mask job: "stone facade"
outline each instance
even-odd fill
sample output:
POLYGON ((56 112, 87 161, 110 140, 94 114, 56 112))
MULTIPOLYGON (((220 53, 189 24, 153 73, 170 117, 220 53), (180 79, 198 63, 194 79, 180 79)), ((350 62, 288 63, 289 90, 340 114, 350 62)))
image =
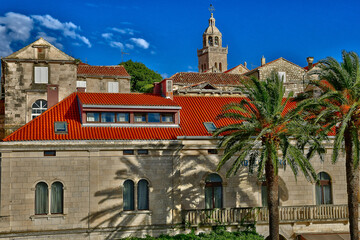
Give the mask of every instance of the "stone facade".
MULTIPOLYGON (((222 153, 212 154, 207 150, 217 148, 216 140, 194 139, 185 140, 163 141, 85 141, 69 142, 63 141, 2 143, 0 236, 6 239, 64 239, 69 236, 73 239, 84 239, 90 236, 91 240, 149 234, 156 235, 163 233, 175 234, 180 232, 184 223, 183 215, 185 210, 205 209, 205 179, 210 173, 214 173, 222 153), (59 181, 64 185, 64 214, 35 215, 35 185, 41 181, 47 183, 50 191, 52 182, 59 181), (135 206, 137 200, 136 184, 142 179, 149 181, 149 210, 123 211, 123 184, 127 178, 135 182, 135 206), (56 150, 56 156, 48 157, 44 156, 45 150, 56 150), (135 155, 123 155, 125 149, 134 149, 135 155), (140 155, 136 152, 140 149, 149 149, 148 155, 140 155)), ((218 174, 222 177, 223 197, 223 208, 261 207, 261 184, 254 175, 250 175, 245 166, 235 176, 225 177, 230 164, 226 164, 218 174)), ((280 206, 304 206, 315 205, 315 185, 307 181, 300 173, 295 180, 291 168, 279 170, 280 179, 280 206)), ((329 145, 324 163, 315 157, 312 162, 317 173, 326 171, 331 177, 331 182, 333 205, 346 204, 345 169, 343 158, 335 165, 331 163, 331 149, 329 145)), ((348 231, 348 224, 331 222, 300 223, 281 223, 280 233, 287 239, 295 239, 297 235, 306 232, 343 232, 348 231)), ((259 232, 267 236, 268 232, 267 225, 259 223, 257 227, 259 232)), ((197 231, 204 231, 207 229, 199 227, 197 231)))
POLYGON ((283 58, 280 58, 268 63, 263 63, 263 65, 248 72, 242 75, 249 77, 253 76, 258 78, 260 80, 264 80, 270 76, 272 72, 285 73, 284 81, 284 85, 287 95, 291 91, 293 91, 295 95, 299 93, 304 91, 305 82, 307 74, 306 70, 299 66, 283 58))
POLYGON ((6 57, 1 59, 2 70, 1 85, 2 97, 4 101, 5 110, 0 117, 4 119, 4 130, 0 136, 2 138, 25 124, 34 118, 33 109, 33 104, 38 100, 43 100, 49 105, 43 109, 50 107, 57 102, 63 99, 73 92, 77 91, 77 81, 87 81, 87 91, 92 92, 108 92, 108 82, 118 82, 119 87, 118 92, 125 93, 130 93, 130 77, 125 71, 123 76, 101 75, 92 75, 91 72, 83 74, 78 74, 79 61, 59 50, 42 38, 41 38, 20 50, 6 57), (35 79, 35 69, 38 68, 46 68, 46 82, 37 83, 35 79), (49 87, 54 88, 58 96, 51 96, 55 93, 48 94, 49 87), (50 96, 52 104, 48 101, 50 96))

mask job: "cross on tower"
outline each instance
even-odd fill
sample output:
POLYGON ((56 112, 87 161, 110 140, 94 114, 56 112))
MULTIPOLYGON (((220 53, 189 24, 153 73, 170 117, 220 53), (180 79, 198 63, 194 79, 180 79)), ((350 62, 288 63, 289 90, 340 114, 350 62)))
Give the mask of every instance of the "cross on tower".
POLYGON ((208 8, 210 13, 213 14, 213 13, 215 10, 215 9, 211 3, 209 8, 208 8))

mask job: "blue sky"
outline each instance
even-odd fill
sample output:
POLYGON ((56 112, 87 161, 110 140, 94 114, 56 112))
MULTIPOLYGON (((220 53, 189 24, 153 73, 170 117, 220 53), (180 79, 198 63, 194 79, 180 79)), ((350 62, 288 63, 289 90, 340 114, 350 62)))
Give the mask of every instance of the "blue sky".
POLYGON ((328 0, 308 1, 300 0, 286 1, 274 0, 270 1, 206 0, 185 0, 181 1, 165 0, 96 0, 82 1, 78 0, 46 1, 20 1, 12 0, 0 5, 0 56, 6 56, 42 36, 69 55, 93 65, 113 65, 121 63, 121 50, 128 53, 123 59, 142 62, 165 77, 181 71, 197 71, 197 59, 196 50, 202 48, 202 34, 208 25, 210 15, 208 8, 211 2, 215 8, 216 25, 223 34, 223 46, 229 46, 228 67, 230 68, 246 61, 250 69, 259 66, 262 54, 269 61, 282 57, 302 66, 306 66, 306 57, 314 56, 316 61, 331 55, 340 60, 342 50, 360 52, 360 1, 336 1, 328 0))

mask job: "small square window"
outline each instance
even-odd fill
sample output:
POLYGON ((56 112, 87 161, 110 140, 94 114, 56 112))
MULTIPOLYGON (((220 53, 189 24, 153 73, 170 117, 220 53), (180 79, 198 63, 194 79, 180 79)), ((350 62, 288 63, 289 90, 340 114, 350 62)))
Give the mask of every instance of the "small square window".
POLYGON ((160 121, 160 113, 148 113, 148 122, 153 123, 159 123, 160 121))
POLYGON ((134 155, 134 150, 123 150, 123 155, 134 155))
POLYGON ((100 120, 100 114, 98 113, 88 113, 86 114, 87 118, 86 121, 89 122, 99 122, 100 120))
POLYGON ((208 132, 212 133, 212 132, 216 131, 217 128, 216 127, 214 123, 212 122, 205 122, 203 123, 208 132))
POLYGON ((101 114, 101 122, 110 123, 115 122, 115 113, 109 112, 104 112, 102 113, 101 114))
POLYGON ((134 122, 138 123, 139 122, 146 122, 146 115, 145 113, 141 113, 141 114, 138 113, 134 115, 134 122))
POLYGON ((208 154, 218 154, 218 150, 216 149, 208 149, 208 154))
POLYGON ((34 82, 37 84, 47 84, 48 82, 48 67, 34 67, 34 82))
POLYGON ((56 151, 44 151, 44 156, 56 156, 56 151))
POLYGON ((129 122, 129 113, 118 113, 117 116, 117 122, 129 122))
POLYGON ((138 155, 148 155, 148 150, 146 149, 141 149, 137 150, 138 155))
POLYGON ((284 84, 286 81, 286 72, 278 72, 278 75, 279 79, 283 81, 284 84))
POLYGON ((67 133, 68 131, 67 126, 67 122, 56 122, 54 123, 55 133, 67 133))
POLYGON ((173 115, 174 114, 162 114, 161 119, 162 122, 166 123, 170 123, 174 122, 173 115))

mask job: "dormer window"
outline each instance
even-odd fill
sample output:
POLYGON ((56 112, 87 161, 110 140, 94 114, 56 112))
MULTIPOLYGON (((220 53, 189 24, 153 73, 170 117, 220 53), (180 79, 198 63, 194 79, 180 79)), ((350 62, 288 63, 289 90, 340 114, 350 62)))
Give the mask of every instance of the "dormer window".
POLYGON ((134 114, 134 122, 137 123, 146 122, 146 113, 138 113, 134 114))
POLYGON ((161 121, 165 123, 170 123, 174 122, 173 115, 174 114, 162 114, 162 118, 161 121))
POLYGON ((101 122, 108 123, 116 122, 115 121, 115 113, 109 112, 103 112, 105 113, 101 113, 101 122))
POLYGON ((92 113, 87 113, 86 116, 87 122, 99 122, 100 120, 100 113, 96 113, 90 112, 92 113))
POLYGON ((117 122, 128 123, 129 121, 129 113, 118 113, 117 116, 117 122))
POLYGON ((148 122, 152 123, 156 123, 160 122, 160 113, 148 113, 148 122))

